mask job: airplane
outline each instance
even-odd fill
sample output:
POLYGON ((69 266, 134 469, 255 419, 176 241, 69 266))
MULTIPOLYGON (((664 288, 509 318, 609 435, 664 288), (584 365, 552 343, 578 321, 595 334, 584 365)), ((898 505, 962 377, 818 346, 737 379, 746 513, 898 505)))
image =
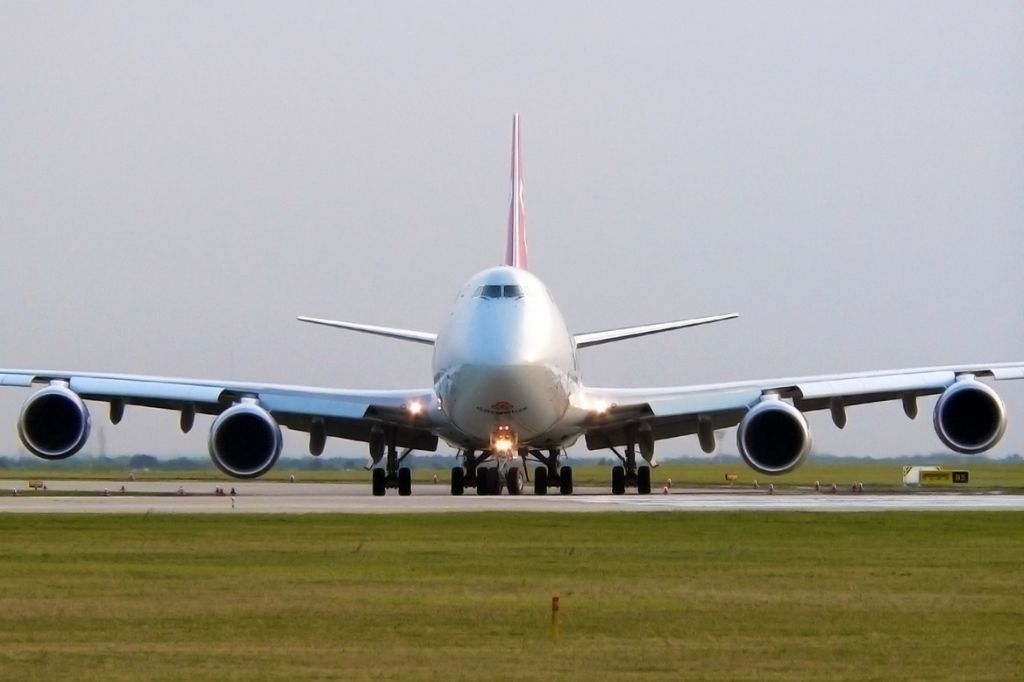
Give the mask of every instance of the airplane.
POLYGON ((44 460, 60 460, 76 454, 88 440, 92 419, 84 401, 107 402, 110 422, 120 423, 128 405, 175 410, 183 432, 191 431, 197 414, 214 416, 207 443, 212 462, 226 475, 243 480, 260 477, 274 466, 282 450, 282 427, 308 433, 310 454, 321 455, 328 436, 367 443, 372 493, 378 497, 395 488, 401 497, 412 493, 411 471, 403 462, 412 451, 436 451, 441 440, 456 450, 460 463, 451 472, 451 495, 461 495, 470 487, 480 495, 521 494, 526 487, 528 462, 535 462, 533 493, 573 494, 572 468, 566 463, 567 449, 583 438, 588 450, 608 449, 620 460, 611 470, 611 493, 650 494, 656 441, 695 434, 704 453, 714 453, 720 430, 736 427, 737 448, 745 463, 757 472, 775 476, 795 470, 810 454, 812 438, 804 413, 828 409, 837 428, 846 427, 848 407, 882 401, 900 401, 907 417, 916 418, 921 396, 938 395, 932 422, 938 438, 953 451, 972 455, 991 449, 1004 434, 1008 417, 1004 403, 986 380, 1024 379, 1024 362, 929 367, 660 388, 593 388, 581 383, 579 351, 589 347, 734 319, 734 313, 572 334, 545 284, 529 270, 519 115, 513 117, 510 203, 504 263, 476 273, 460 288, 452 310, 436 333, 301 316, 303 322, 433 346, 433 383, 424 389, 372 391, 72 371, 0 369, 0 386, 36 387, 21 408, 17 430, 26 448, 44 460))

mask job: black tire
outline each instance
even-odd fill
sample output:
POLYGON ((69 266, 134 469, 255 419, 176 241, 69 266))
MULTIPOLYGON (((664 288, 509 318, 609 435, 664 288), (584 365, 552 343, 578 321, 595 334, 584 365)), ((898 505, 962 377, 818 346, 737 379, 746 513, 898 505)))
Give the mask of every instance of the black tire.
POLYGON ((451 495, 456 496, 460 496, 464 494, 465 472, 462 467, 453 467, 451 471, 451 495))
POLYGON ((412 488, 411 475, 411 470, 407 467, 401 467, 398 472, 398 491, 400 496, 407 496, 411 495, 412 488))
POLYGON ((649 495, 651 492, 651 468, 649 467, 643 466, 638 468, 638 482, 637 484, 638 494, 643 495, 649 495))
POLYGON ((626 486, 625 481, 625 471, 623 466, 614 466, 611 471, 612 477, 612 493, 615 495, 624 495, 626 486))
POLYGON ((509 467, 506 472, 505 481, 506 488, 509 495, 520 495, 522 491, 522 483, 520 469, 516 467, 509 467))
POLYGON ((563 466, 560 470, 560 481, 559 486, 561 495, 573 495, 573 483, 572 468, 569 466, 563 466))
POLYGON ((477 468, 477 495, 489 495, 493 494, 492 489, 492 472, 496 477, 497 471, 495 468, 477 468))
POLYGON ((535 468, 534 488, 535 495, 546 495, 548 487, 548 471, 546 466, 543 466, 535 468))
POLYGON ((373 496, 384 496, 386 491, 386 474, 384 470, 380 468, 374 468, 372 471, 372 492, 373 496))

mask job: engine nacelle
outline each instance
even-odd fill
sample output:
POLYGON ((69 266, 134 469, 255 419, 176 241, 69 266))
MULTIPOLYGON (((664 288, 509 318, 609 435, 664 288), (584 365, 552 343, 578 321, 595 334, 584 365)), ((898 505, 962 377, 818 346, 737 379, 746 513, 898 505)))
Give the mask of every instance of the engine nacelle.
POLYGON ((18 422, 18 433, 25 447, 39 457, 49 460, 60 460, 77 453, 84 445, 90 433, 91 419, 88 410, 79 396, 65 385, 55 384, 42 389, 28 398, 23 405, 18 422))
POLYGON ((798 467, 809 453, 811 446, 811 436, 806 420, 801 412, 790 404, 778 399, 766 399, 751 408, 740 422, 737 432, 737 441, 739 452, 746 463, 757 472, 772 475, 784 474, 798 467))
POLYGON ((988 450, 999 442, 1006 429, 1006 412, 1003 402, 991 387, 972 378, 958 380, 944 391, 936 404, 933 418, 935 430, 941 441, 952 450, 965 454, 975 454, 988 450))
POLYGON ((271 469, 280 455, 283 442, 280 427, 267 411, 254 402, 244 402, 235 405, 221 413, 212 424, 209 437, 209 452, 214 464, 227 475, 241 479, 257 478, 271 469))

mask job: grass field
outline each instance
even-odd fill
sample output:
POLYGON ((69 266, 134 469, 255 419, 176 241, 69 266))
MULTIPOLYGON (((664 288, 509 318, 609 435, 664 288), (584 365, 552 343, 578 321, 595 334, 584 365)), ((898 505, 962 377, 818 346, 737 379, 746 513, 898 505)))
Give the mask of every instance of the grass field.
MULTIPOLYGON (((858 481, 875 490, 900 487, 901 462, 892 460, 873 462, 813 459, 790 474, 774 477, 760 475, 737 461, 698 459, 686 462, 674 462, 655 468, 652 477, 655 490, 671 478, 674 486, 728 487, 724 475, 731 473, 738 475, 737 486, 750 486, 755 479, 762 485, 771 483, 779 488, 812 486, 816 480, 826 486, 834 483, 845 488, 858 481)), ((997 488, 1011 490, 1024 489, 1024 463, 989 460, 978 458, 963 464, 945 465, 945 468, 968 469, 971 474, 971 483, 966 487, 978 489, 997 488)), ((96 469, 57 465, 29 469, 0 468, 0 479, 15 480, 97 479, 122 482, 128 478, 129 470, 96 469)), ((344 482, 369 482, 369 473, 363 470, 292 471, 283 465, 268 473, 262 480, 287 480, 293 473, 299 481, 344 482)), ((134 471, 137 480, 193 480, 232 481, 212 466, 207 468, 170 471, 134 471)), ((574 480, 579 485, 610 485, 610 466, 574 461, 574 480)), ((414 481, 427 482, 436 474, 440 482, 449 482, 449 471, 422 468, 413 470, 414 481)))
POLYGON ((937 679, 1020 680, 1024 663, 1024 513, 973 513, 754 514, 455 514, 375 516, 0 516, 0 678, 23 680, 195 680, 388 679, 417 680, 937 679), (551 596, 560 594, 560 637, 551 639, 551 596))

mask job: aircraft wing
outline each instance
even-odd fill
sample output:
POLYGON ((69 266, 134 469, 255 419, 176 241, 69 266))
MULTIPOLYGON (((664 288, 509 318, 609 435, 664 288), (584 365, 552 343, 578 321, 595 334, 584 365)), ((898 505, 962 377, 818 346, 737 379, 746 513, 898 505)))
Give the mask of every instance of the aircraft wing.
POLYGON ((412 330, 363 324, 337 320, 333 320, 303 316, 298 316, 298 321, 342 329, 429 345, 433 345, 436 341, 437 334, 412 330))
POLYGON ((707 317, 672 321, 577 334, 573 337, 577 348, 582 348, 651 335, 673 330, 704 325, 737 318, 737 313, 726 314, 707 317))
POLYGON ((626 445, 628 429, 632 426, 647 425, 655 440, 695 434, 702 434, 702 446, 707 452, 714 448, 709 439, 714 430, 736 426, 750 409, 766 398, 773 396, 789 401, 801 412, 829 409, 837 426, 846 426, 846 407, 875 402, 900 400, 907 415, 912 418, 917 415, 917 397, 942 393, 960 379, 972 377, 996 380, 1024 379, 1024 362, 918 368, 761 380, 667 388, 637 389, 585 388, 577 404, 588 414, 583 424, 588 450, 626 445))
POLYGON ((182 413, 181 425, 184 430, 191 428, 191 416, 197 414, 217 415, 243 399, 255 399, 280 425, 295 430, 308 432, 322 425, 325 435, 359 441, 368 441, 375 426, 386 425, 394 428, 397 446, 424 451, 435 451, 438 441, 432 420, 434 397, 433 389, 369 391, 163 377, 45 370, 0 369, 0 386, 43 387, 56 383, 63 384, 83 399, 110 402, 112 422, 119 421, 125 404, 174 410, 182 413), (413 403, 420 405, 422 409, 409 410, 413 403))

